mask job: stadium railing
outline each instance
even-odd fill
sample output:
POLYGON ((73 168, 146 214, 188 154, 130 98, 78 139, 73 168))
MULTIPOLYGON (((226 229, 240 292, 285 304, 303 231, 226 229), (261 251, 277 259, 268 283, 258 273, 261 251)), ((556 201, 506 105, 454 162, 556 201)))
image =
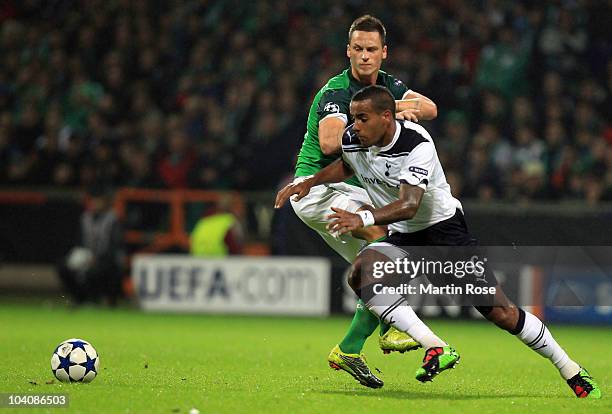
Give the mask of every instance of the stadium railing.
POLYGON ((124 234, 125 240, 128 244, 139 245, 144 245, 140 252, 160 252, 172 248, 179 248, 189 251, 189 232, 186 214, 187 206, 192 203, 209 204, 213 206, 221 202, 228 201, 229 210, 240 219, 244 216, 245 208, 243 200, 240 194, 236 192, 223 192, 199 190, 158 190, 134 188, 123 188, 116 192, 114 206, 119 217, 125 221, 128 209, 131 204, 137 203, 143 206, 147 204, 155 204, 167 207, 168 215, 168 230, 151 232, 139 229, 127 229, 124 234))

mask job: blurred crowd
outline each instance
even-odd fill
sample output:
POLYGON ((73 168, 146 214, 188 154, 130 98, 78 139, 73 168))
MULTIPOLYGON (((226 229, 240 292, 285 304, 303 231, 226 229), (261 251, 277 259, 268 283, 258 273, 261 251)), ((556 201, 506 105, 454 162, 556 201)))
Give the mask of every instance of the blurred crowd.
POLYGON ((581 200, 590 204, 612 200, 611 46, 607 38, 610 13, 605 1, 403 0, 372 2, 353 0, 347 2, 206 0, 199 1, 127 0, 7 0, 0 7, 0 186, 83 187, 102 181, 115 186, 256 190, 273 190, 280 180, 290 174, 302 140, 308 108, 315 93, 328 78, 347 67, 345 52, 348 28, 353 19, 367 12, 380 18, 387 25, 389 57, 382 68, 437 102, 439 118, 425 124, 432 133, 455 194, 463 198, 516 201, 539 200, 581 200))

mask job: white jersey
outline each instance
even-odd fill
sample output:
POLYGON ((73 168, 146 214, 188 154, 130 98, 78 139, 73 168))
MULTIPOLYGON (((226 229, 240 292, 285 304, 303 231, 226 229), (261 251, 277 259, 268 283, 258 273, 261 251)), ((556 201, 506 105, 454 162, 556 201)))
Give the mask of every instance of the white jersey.
POLYGON ((390 224, 388 229, 392 232, 413 233, 454 216, 457 208, 462 209, 461 203, 452 195, 430 134, 421 125, 408 121, 396 122, 396 131, 390 144, 384 147, 363 147, 356 134, 352 132, 352 125, 347 128, 342 139, 343 160, 350 166, 365 188, 376 208, 382 207, 398 200, 400 184, 405 183, 418 186, 425 190, 419 209, 412 219, 390 224))

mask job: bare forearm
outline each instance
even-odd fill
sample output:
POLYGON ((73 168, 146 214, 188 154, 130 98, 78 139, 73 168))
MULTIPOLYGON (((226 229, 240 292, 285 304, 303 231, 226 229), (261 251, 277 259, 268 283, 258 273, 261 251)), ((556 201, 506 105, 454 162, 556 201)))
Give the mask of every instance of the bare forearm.
POLYGON ((313 178, 314 185, 316 185, 341 182, 353 176, 354 173, 340 158, 335 161, 315 174, 313 178))
POLYGON ((424 190, 416 186, 412 186, 405 184, 401 184, 400 189, 400 196, 398 200, 387 205, 372 211, 375 220, 375 224, 380 225, 389 224, 401 221, 412 219, 417 212, 421 202, 424 190))
POLYGON ((400 100, 396 100, 396 112, 400 112, 406 110, 417 110, 417 117, 420 120, 431 120, 437 118, 437 106, 432 100, 422 95, 415 93, 409 93, 406 99, 400 100))
POLYGON ((322 184, 341 182, 352 176, 353 172, 350 167, 344 164, 343 160, 339 158, 312 176, 305 179, 300 179, 295 182, 289 184, 279 191, 276 197, 274 207, 280 208, 291 198, 292 202, 297 202, 308 195, 312 187, 322 184))
POLYGON ((417 207, 411 205, 401 200, 397 200, 397 201, 372 211, 376 225, 383 225, 411 219, 416 213, 417 207))

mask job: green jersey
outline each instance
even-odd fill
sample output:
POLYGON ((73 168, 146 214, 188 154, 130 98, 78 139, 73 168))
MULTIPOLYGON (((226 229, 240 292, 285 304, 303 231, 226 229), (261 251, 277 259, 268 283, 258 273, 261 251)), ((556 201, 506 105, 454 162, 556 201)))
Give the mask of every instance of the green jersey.
MULTIPOLYGON (((298 156, 295 177, 308 176, 316 173, 337 159, 338 155, 327 156, 322 153, 319 143, 318 131, 319 121, 326 117, 331 116, 342 118, 348 125, 350 118, 349 107, 352 96, 366 85, 361 84, 353 77, 350 68, 330 79, 319 91, 314 99, 310 109, 307 124, 307 129, 301 149, 298 156)), ((377 77, 377 84, 388 88, 396 100, 402 99, 409 90, 401 81, 380 70, 377 77)), ((353 185, 361 186, 356 177, 353 177, 346 182, 353 185)))

